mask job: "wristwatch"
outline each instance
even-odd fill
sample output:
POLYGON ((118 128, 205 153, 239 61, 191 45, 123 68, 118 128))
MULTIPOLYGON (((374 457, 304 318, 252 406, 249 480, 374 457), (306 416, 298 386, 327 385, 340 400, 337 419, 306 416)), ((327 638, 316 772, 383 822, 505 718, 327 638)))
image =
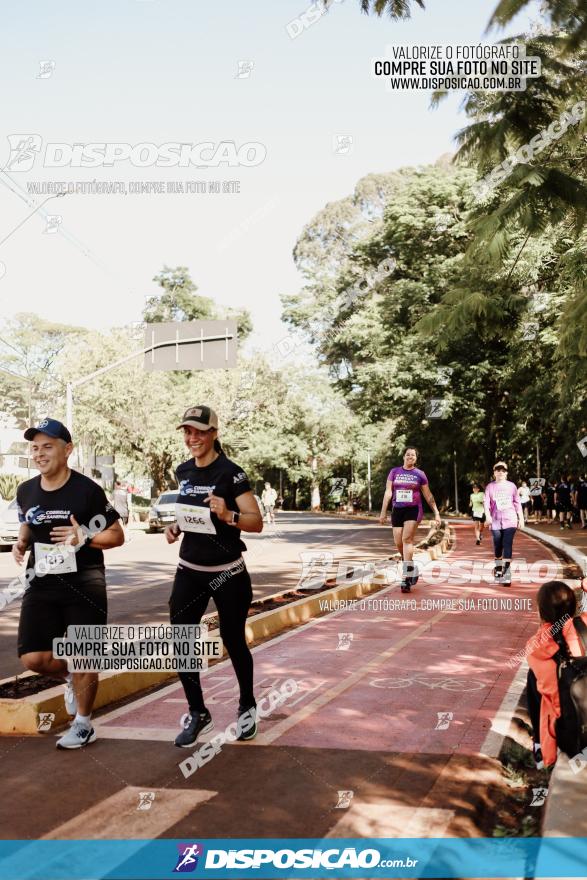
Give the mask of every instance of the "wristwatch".
POLYGON ((240 513, 238 512, 233 511, 232 514, 231 524, 234 525, 238 525, 240 517, 240 513))

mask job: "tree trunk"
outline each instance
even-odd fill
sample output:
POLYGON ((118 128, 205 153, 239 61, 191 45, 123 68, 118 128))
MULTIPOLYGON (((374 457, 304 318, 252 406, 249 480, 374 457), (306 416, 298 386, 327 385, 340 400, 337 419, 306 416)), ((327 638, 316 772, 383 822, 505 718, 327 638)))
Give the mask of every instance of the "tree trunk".
POLYGON ((316 450, 314 447, 311 466, 312 473, 311 486, 311 510, 314 511, 320 510, 321 504, 320 492, 318 476, 318 464, 317 459, 316 450))

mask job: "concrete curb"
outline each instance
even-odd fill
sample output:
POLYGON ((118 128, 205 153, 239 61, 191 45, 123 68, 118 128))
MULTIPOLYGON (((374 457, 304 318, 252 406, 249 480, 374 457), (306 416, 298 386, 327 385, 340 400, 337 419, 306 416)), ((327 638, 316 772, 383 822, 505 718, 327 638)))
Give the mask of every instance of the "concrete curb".
POLYGON ((585 810, 585 803, 587 795, 587 775, 584 762, 573 771, 570 760, 560 752, 551 775, 548 787, 548 795, 543 816, 542 829, 542 837, 587 837, 587 816, 585 810))
MULTIPOLYGON (((314 617, 329 614, 328 610, 320 608, 321 603, 329 604, 343 600, 357 599, 382 589, 390 583, 386 571, 397 564, 390 558, 369 570, 369 578, 365 581, 365 563, 360 572, 346 582, 312 595, 305 596, 281 607, 262 612, 249 618, 246 625, 246 636, 249 643, 269 638, 308 621, 314 617)), ((70 719, 65 710, 62 685, 22 698, 0 698, 0 735, 34 735, 40 733, 41 714, 50 714, 54 716, 50 724, 52 729, 66 723, 70 719)), ((175 672, 137 672, 113 672, 101 674, 94 708, 98 709, 149 689, 177 677, 175 672)), ((422 561, 426 558, 435 559, 446 552, 451 543, 450 527, 446 525, 441 542, 414 554, 415 561, 422 561)), ((0 681, 3 684, 15 681, 13 676, 0 681)), ((218 630, 212 630, 209 635, 213 637, 219 636, 218 630)), ((32 677, 35 673, 24 673, 21 679, 32 677)), ((321 587, 324 582, 322 578, 314 587, 321 587)), ((206 615, 203 620, 209 619, 216 615, 206 615)), ((273 598, 282 594, 277 592, 273 598)))
POLYGON ((531 528, 525 527, 523 533, 527 534, 536 539, 566 554, 574 563, 578 565, 584 574, 587 573, 587 558, 584 553, 563 540, 531 528))

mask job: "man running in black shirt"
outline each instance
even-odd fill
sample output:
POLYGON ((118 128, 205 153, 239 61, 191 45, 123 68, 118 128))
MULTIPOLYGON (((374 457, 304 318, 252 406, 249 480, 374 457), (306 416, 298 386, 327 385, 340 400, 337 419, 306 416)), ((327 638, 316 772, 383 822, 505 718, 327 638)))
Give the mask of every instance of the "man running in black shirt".
POLYGON ((45 419, 38 426, 29 428, 23 436, 31 443, 32 458, 41 475, 20 484, 16 492, 21 525, 18 540, 13 549, 14 558, 20 565, 24 561, 26 550, 30 550, 27 565, 28 585, 22 601, 18 635, 18 653, 26 669, 65 679, 65 709, 75 717, 69 730, 57 742, 57 748, 76 749, 95 741, 96 736, 91 724, 91 712, 98 685, 98 673, 68 673, 66 661, 52 656, 53 640, 64 635, 69 625, 104 625, 107 621, 107 602, 103 550, 122 545, 124 538, 118 514, 109 503, 102 488, 89 478, 68 468, 68 458, 74 448, 69 430, 58 420, 45 419))

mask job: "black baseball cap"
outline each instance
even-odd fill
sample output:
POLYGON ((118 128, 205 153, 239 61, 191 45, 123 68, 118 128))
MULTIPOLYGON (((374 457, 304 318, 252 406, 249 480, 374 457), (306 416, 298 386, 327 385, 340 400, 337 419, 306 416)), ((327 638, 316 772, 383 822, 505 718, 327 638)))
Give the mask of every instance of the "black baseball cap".
POLYGON ((63 440, 67 443, 72 443, 72 438, 70 432, 64 424, 57 420, 45 418, 36 426, 28 428, 24 433, 24 439, 31 442, 38 433, 42 433, 54 438, 63 440))

